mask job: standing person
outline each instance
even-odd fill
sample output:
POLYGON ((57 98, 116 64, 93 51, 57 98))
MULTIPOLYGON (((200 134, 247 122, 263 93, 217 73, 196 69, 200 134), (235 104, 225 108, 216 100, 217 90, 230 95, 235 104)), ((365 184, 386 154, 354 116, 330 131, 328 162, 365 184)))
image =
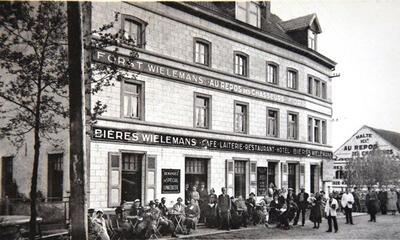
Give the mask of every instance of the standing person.
POLYGON ((221 193, 218 197, 218 211, 220 219, 220 229, 227 228, 225 229, 230 230, 230 219, 231 201, 229 195, 226 194, 226 189, 227 188, 223 187, 221 189, 222 195, 221 193))
POLYGON ((314 229, 318 229, 322 221, 321 212, 321 200, 322 198, 320 194, 316 192, 315 196, 311 196, 309 199, 310 205, 311 205, 310 218, 310 222, 311 220, 314 224, 314 229))
POLYGON ((208 203, 206 213, 206 226, 211 228, 216 227, 217 227, 218 223, 217 215, 218 217, 217 210, 217 200, 218 198, 215 192, 214 188, 212 188, 208 197, 208 203))
POLYGON ((337 215, 337 211, 339 207, 338 201, 334 198, 332 193, 330 193, 329 196, 329 198, 326 204, 325 209, 325 213, 328 220, 328 230, 325 232, 332 232, 332 222, 333 220, 334 230, 335 228, 335 233, 338 232, 337 215))
POLYGON ((385 188, 386 187, 382 187, 380 192, 378 194, 378 198, 380 202, 380 208, 382 215, 386 215, 387 213, 388 196, 388 194, 385 188))
POLYGON ((395 215, 397 210, 397 194, 393 186, 387 194, 387 210, 392 212, 392 215, 395 215))
POLYGON ((197 204, 198 204, 200 199, 200 195, 198 191, 197 192, 197 188, 198 187, 194 186, 193 185, 192 190, 190 194, 190 202, 188 203, 191 203, 191 200, 194 199, 196 203, 197 204))
POLYGON ((287 203, 288 202, 291 200, 295 201, 296 196, 295 195, 293 189, 294 188, 288 188, 288 193, 286 199, 287 203))
POLYGON ((353 210, 353 211, 357 212, 361 212, 360 199, 360 195, 358 191, 358 188, 356 187, 354 187, 352 194, 354 199, 353 210))
POLYGON ((301 186, 301 190, 299 194, 297 195, 296 200, 296 201, 298 208, 296 216, 294 220, 293 226, 297 225, 299 218, 301 212, 302 215, 302 226, 304 226, 305 222, 305 216, 308 203, 307 201, 309 197, 308 193, 305 192, 305 188, 301 186))
POLYGON ((185 204, 189 204, 190 200, 190 186, 187 182, 185 185, 185 204))
POLYGON ((343 193, 341 200, 341 205, 345 212, 346 220, 346 224, 349 224, 354 225, 353 222, 352 215, 352 211, 354 200, 354 199, 353 195, 349 192, 349 188, 346 188, 345 193, 343 193))
POLYGON ((199 191, 198 190, 200 197, 199 201, 200 213, 200 217, 199 222, 203 223, 205 218, 206 211, 208 203, 208 193, 205 187, 205 184, 203 183, 201 183, 199 191))
POLYGON ((370 215, 370 220, 368 221, 372 222, 372 221, 376 222, 376 214, 378 210, 378 195, 375 191, 374 187, 368 187, 368 192, 366 196, 366 204, 368 211, 368 212, 370 215))
POLYGON ((255 216, 256 211, 256 207, 255 194, 250 192, 249 197, 246 201, 247 211, 248 209, 248 214, 252 221, 253 221, 253 225, 256 225, 255 216))

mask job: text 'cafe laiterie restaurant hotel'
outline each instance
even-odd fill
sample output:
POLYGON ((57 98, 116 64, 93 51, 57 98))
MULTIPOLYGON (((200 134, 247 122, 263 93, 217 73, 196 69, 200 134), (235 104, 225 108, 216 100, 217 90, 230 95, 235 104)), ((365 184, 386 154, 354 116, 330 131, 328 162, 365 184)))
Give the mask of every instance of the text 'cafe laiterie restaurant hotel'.
MULTIPOLYGON (((332 157, 331 130, 332 103, 331 98, 331 76, 336 63, 317 52, 318 36, 321 29, 317 16, 312 14, 284 21, 270 11, 271 2, 267 1, 249 2, 129 2, 108 3, 93 2, 92 23, 94 29, 114 19, 115 12, 120 12, 122 18, 115 30, 122 29, 137 41, 139 57, 135 62, 128 64, 127 58, 128 50, 120 46, 118 56, 104 49, 93 51, 93 61, 97 64, 117 63, 122 71, 140 74, 136 77, 118 80, 91 99, 93 103, 99 100, 106 103, 108 108, 93 127, 90 145, 89 184, 89 208, 114 207, 122 202, 140 199, 145 203, 156 198, 166 197, 168 205, 179 197, 184 197, 186 184, 205 183, 207 190, 214 188, 219 195, 221 187, 226 187, 229 195, 246 197, 253 191, 258 197, 265 194, 270 183, 274 183, 278 187, 293 188, 297 193, 302 186, 309 192, 327 190, 333 175, 330 165, 332 157)), ((68 158, 66 151, 62 158, 68 168, 68 158)), ((68 185, 64 184, 63 195, 68 193, 68 185)), ((46 190, 46 183, 40 185, 46 190)))

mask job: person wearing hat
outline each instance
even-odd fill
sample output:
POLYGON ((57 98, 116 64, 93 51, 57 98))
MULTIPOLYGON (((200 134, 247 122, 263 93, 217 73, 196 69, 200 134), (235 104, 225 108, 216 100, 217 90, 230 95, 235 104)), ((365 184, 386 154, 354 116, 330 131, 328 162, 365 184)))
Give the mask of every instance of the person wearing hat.
POLYGON ((186 219, 184 223, 186 227, 186 234, 189 234, 191 229, 196 229, 196 225, 197 225, 200 214, 200 209, 196 200, 195 199, 191 199, 189 205, 186 206, 185 211, 186 215, 186 219))
POLYGON ((293 189, 294 188, 288 188, 288 193, 286 199, 287 203, 288 202, 291 200, 295 201, 296 196, 295 195, 293 189))
POLYGON ((387 194, 387 211, 392 212, 392 215, 395 215, 397 210, 397 193, 394 188, 395 187, 391 187, 387 194))
POLYGON ((256 225, 257 223, 256 208, 256 204, 255 195, 252 191, 249 195, 249 197, 246 201, 246 203, 248 214, 252 221, 253 221, 253 225, 256 225))
POLYGON ((376 214, 378 210, 379 201, 378 196, 378 195, 375 191, 375 187, 368 187, 368 192, 366 196, 366 203, 365 201, 368 211, 368 212, 370 215, 370 222, 376 222, 376 214))
POLYGON ((337 200, 335 199, 333 194, 331 192, 329 195, 329 199, 325 207, 325 214, 328 220, 328 230, 325 232, 332 232, 332 220, 333 222, 334 228, 335 230, 335 234, 338 230, 337 217, 337 210, 339 209, 339 205, 337 200))
MULTIPOLYGON (((186 206, 183 203, 183 199, 180 197, 178 197, 177 200, 177 202, 173 205, 172 212, 178 218, 180 222, 184 223, 186 218, 185 210, 186 206)), ((174 223, 177 224, 177 222, 174 223)))
POLYGON ((98 237, 95 239, 106 240, 110 240, 110 238, 107 232, 106 223, 104 218, 103 217, 104 212, 100 209, 99 208, 96 212, 96 216, 94 217, 92 221, 95 234, 98 237))
POLYGON ((222 186, 221 191, 222 192, 218 197, 218 205, 217 203, 218 208, 218 212, 220 219, 220 226, 219 228, 221 229, 226 228, 224 229, 230 230, 230 216, 231 206, 231 202, 230 198, 228 194, 226 194, 226 188, 222 186))
POLYGON ((297 225, 299 218, 301 212, 302 215, 302 226, 304 226, 305 222, 305 216, 308 203, 309 194, 305 192, 305 188, 303 187, 300 188, 300 192, 297 196, 295 200, 296 203, 298 208, 296 216, 293 224, 294 226, 297 225))
POLYGON ((166 234, 170 233, 172 237, 176 237, 175 231, 175 227, 172 221, 162 215, 161 211, 157 206, 156 202, 150 200, 149 205, 150 209, 145 213, 149 215, 150 222, 149 220, 146 233, 145 237, 146 236, 150 236, 149 233, 151 231, 158 227, 160 228, 160 232, 166 234))
MULTIPOLYGON (((126 213, 124 207, 120 206, 118 206, 115 210, 116 215, 117 217, 115 220, 116 224, 112 223, 113 226, 119 226, 119 227, 114 229, 117 233, 118 239, 122 240, 126 240, 131 239, 134 237, 134 232, 133 227, 127 219, 126 217, 126 213)), ((113 218, 112 221, 114 222, 113 218)))

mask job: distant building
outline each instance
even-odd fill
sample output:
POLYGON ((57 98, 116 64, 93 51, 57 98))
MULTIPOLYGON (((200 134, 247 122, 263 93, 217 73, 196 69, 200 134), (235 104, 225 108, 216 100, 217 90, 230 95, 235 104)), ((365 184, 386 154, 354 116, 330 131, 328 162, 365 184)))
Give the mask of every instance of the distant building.
POLYGON ((369 154, 373 149, 378 149, 384 153, 400 158, 400 133, 395 132, 386 130, 378 129, 367 126, 362 126, 356 133, 334 152, 334 167, 335 176, 332 185, 333 190, 343 190, 347 186, 343 178, 343 175, 345 171, 346 162, 358 157, 363 157, 369 154))

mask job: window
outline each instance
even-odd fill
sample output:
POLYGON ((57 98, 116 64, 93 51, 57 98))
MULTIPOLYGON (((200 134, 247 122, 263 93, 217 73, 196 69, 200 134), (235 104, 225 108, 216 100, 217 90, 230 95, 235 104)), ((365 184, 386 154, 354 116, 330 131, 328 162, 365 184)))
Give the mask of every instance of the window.
POLYGON ((7 157, 2 157, 1 160, 2 167, 1 170, 1 193, 0 197, 3 198, 6 196, 11 197, 16 197, 16 188, 13 177, 13 158, 14 157, 11 156, 7 157))
POLYGON ((123 117, 128 118, 143 120, 144 110, 144 103, 143 105, 144 100, 144 96, 143 91, 144 87, 143 83, 136 81, 123 81, 122 86, 123 99, 122 107, 123 117))
POLYGON ((289 113, 288 116, 288 134, 287 138, 290 139, 296 140, 298 137, 298 118, 297 114, 293 113, 289 113))
POLYGON ((295 90, 297 89, 297 71, 293 70, 288 70, 287 75, 287 87, 295 90))
POLYGON ((327 98, 327 87, 326 82, 323 81, 315 77, 311 76, 309 76, 308 79, 308 93, 317 97, 325 99, 327 98))
POLYGON ((197 63, 207 66, 210 66, 211 58, 211 44, 208 42, 204 40, 199 39, 195 39, 194 52, 194 62, 197 63))
POLYGON ((236 19, 247 23, 251 25, 256 27, 260 27, 261 18, 260 9, 259 5, 257 3, 253 2, 238 1, 237 3, 236 1, 236 19))
POLYGON ((278 137, 278 111, 276 110, 267 109, 267 136, 274 137, 278 137))
POLYGON ((121 153, 122 160, 121 167, 121 201, 132 201, 136 199, 141 199, 142 193, 141 191, 142 187, 142 165, 144 157, 144 154, 128 153, 121 153))
POLYGON ((267 81, 268 83, 277 84, 278 82, 278 66, 275 64, 271 63, 267 63, 267 81))
POLYGON ((122 17, 122 28, 125 40, 126 39, 131 39, 134 41, 135 45, 139 47, 143 47, 145 44, 145 28, 147 24, 147 23, 139 19, 132 16, 124 15, 122 17))
POLYGON ((312 117, 308 117, 308 141, 318 143, 326 144, 326 121, 324 120, 312 117))
POLYGON ((314 50, 317 50, 317 34, 311 30, 309 28, 308 33, 308 47, 314 50))
POLYGON ((48 194, 49 200, 53 200, 57 201, 62 200, 63 194, 63 156, 62 152, 57 154, 48 154, 48 194))
POLYGON ((247 133, 248 115, 247 117, 248 112, 248 108, 247 104, 237 103, 235 103, 234 123, 234 131, 238 133, 247 133))
POLYGON ((246 196, 246 161, 234 161, 234 173, 235 183, 234 181, 235 187, 235 197, 237 197, 242 196, 242 197, 246 196))
POLYGON ((242 53, 235 53, 234 56, 234 73, 237 75, 244 76, 248 76, 248 56, 242 53))
POLYGON ((196 128, 210 128, 210 96, 203 95, 197 94, 195 92, 194 113, 194 124, 196 128))

